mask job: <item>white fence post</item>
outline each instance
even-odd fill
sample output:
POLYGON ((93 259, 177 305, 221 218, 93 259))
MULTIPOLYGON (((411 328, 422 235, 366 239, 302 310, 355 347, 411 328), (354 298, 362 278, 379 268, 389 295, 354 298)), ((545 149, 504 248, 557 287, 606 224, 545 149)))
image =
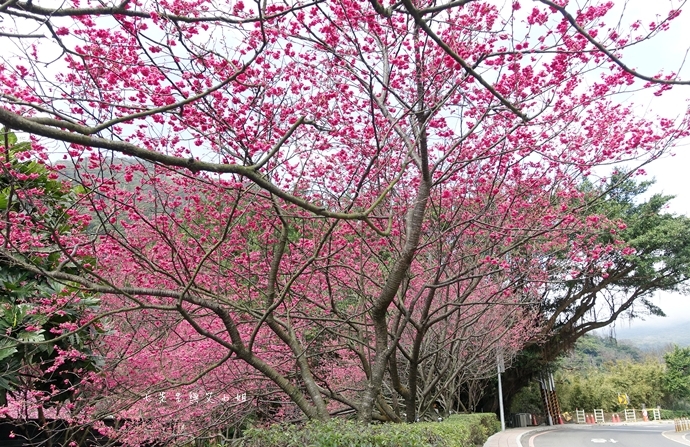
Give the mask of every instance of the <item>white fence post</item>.
POLYGON ((576 422, 579 424, 584 424, 586 423, 585 410, 582 410, 576 409, 576 422))
POLYGON ((625 409, 625 416, 626 422, 636 422, 636 417, 635 410, 633 409, 625 409))

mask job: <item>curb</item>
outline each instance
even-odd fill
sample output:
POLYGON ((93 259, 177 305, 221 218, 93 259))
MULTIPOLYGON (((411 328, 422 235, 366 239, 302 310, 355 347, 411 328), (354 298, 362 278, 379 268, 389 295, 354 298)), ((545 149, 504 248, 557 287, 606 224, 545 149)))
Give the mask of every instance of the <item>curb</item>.
POLYGON ((559 426, 545 426, 541 427, 538 427, 534 429, 520 434, 516 439, 517 447, 523 447, 522 442, 521 442, 523 437, 527 435, 531 435, 535 433, 548 431, 553 430, 555 430, 559 428, 559 426))
POLYGON ((662 436, 665 438, 683 445, 690 446, 690 440, 688 437, 689 433, 670 431, 665 431, 667 432, 662 432, 662 436))

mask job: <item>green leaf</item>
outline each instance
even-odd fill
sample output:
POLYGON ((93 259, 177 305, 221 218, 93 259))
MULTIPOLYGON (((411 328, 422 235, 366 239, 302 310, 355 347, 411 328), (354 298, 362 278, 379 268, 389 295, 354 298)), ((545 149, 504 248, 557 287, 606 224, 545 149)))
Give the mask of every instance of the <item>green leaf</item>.
POLYGON ((18 351, 15 346, 10 346, 8 347, 0 348, 0 360, 3 360, 13 355, 18 352, 18 351))
POLYGON ((42 333, 46 332, 42 329, 35 332, 22 331, 18 333, 17 338, 23 342, 34 343, 45 341, 45 337, 42 333))
MULTIPOLYGON (((15 144, 12 148, 12 152, 14 153, 27 151, 31 149, 31 143, 29 142, 20 142, 15 144)), ((16 138, 15 136, 15 140, 16 142, 16 138)))
POLYGON ((13 326, 11 327, 16 327, 22 324, 28 312, 32 307, 31 305, 27 304, 21 304, 10 307, 10 314, 6 313, 5 319, 13 326))
POLYGON ((24 173, 29 174, 39 174, 45 172, 46 170, 45 166, 36 162, 32 161, 31 162, 25 163, 23 169, 24 173))
POLYGON ((10 195, 12 191, 11 187, 7 187, 0 190, 0 209, 7 209, 7 208, 9 204, 10 195))
POLYGON ((0 376, 0 389, 5 390, 12 391, 16 388, 12 386, 12 384, 7 380, 5 380, 5 377, 10 377, 7 375, 3 376, 0 376))
POLYGON ((3 128, 0 132, 0 145, 5 146, 6 142, 6 140, 10 147, 15 145, 17 141, 17 137, 16 136, 13 132, 9 132, 6 128, 3 128))

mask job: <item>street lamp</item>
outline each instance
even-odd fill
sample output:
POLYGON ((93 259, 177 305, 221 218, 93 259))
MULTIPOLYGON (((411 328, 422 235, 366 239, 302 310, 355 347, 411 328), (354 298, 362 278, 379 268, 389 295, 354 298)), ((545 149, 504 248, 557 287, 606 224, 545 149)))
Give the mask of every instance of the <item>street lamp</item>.
POLYGON ((501 349, 497 353, 497 362, 498 382, 498 386, 499 406, 501 426, 501 431, 505 431, 505 423, 504 412, 502 391, 501 374, 505 372, 505 367, 503 353, 501 349))

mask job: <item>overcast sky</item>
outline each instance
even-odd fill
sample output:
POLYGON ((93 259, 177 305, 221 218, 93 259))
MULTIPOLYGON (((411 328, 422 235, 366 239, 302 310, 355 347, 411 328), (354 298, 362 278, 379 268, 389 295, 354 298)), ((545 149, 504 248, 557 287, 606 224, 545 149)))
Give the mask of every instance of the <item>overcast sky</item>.
MULTIPOLYGON (((690 46, 690 7, 686 6, 686 10, 672 22, 670 30, 658 36, 651 41, 624 53, 624 61, 644 74, 654 75, 662 68, 679 72, 683 80, 690 80, 690 60, 683 64, 690 46)), ((671 203, 670 211, 690 216, 690 141, 681 141, 675 151, 675 155, 653 162, 646 169, 649 175, 655 177, 657 182, 652 191, 677 196, 671 203)), ((623 331, 646 326, 677 325, 683 323, 690 323, 690 296, 660 293, 652 301, 668 314, 667 318, 649 317, 645 321, 619 322, 617 326, 623 331)), ((630 99, 640 106, 640 111, 654 115, 674 117, 685 113, 689 105, 690 86, 677 86, 659 98, 649 95, 633 95, 630 99)), ((658 20, 654 14, 668 10, 680 2, 665 0, 634 0, 626 3, 626 16, 641 18, 644 24, 658 20)), ((616 7, 620 10, 625 2, 616 0, 616 7)))

